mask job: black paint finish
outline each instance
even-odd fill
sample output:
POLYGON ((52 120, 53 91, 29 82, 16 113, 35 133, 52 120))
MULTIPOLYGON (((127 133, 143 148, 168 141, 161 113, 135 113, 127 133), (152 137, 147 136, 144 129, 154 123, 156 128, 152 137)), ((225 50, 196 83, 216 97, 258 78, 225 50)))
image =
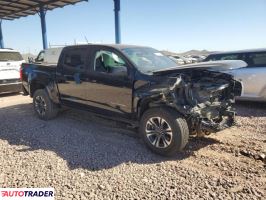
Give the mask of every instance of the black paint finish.
POLYGON ((23 64, 22 69, 22 83, 25 90, 32 96, 36 90, 42 88, 47 90, 52 100, 56 103, 75 108, 91 111, 106 117, 134 123, 138 122, 143 112, 150 107, 162 107, 166 106, 176 110, 184 116, 189 124, 192 132, 198 129, 202 129, 210 131, 219 130, 226 127, 219 119, 227 116, 232 122, 235 114, 232 110, 232 104, 236 95, 240 95, 242 89, 240 83, 234 80, 232 76, 224 73, 211 71, 207 69, 196 68, 180 69, 158 72, 155 74, 146 74, 139 72, 133 62, 120 50, 125 47, 121 45, 81 45, 79 46, 72 46, 64 48, 59 59, 58 66, 51 66, 36 64, 23 64), (111 73, 95 70, 99 60, 98 54, 103 51, 107 51, 116 54, 125 64, 120 68, 118 73, 111 73))

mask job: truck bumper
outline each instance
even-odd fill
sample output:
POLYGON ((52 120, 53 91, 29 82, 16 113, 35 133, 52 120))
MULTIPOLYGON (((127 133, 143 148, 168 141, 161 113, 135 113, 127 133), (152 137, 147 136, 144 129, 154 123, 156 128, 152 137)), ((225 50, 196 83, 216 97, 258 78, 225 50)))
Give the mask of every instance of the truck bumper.
POLYGON ((22 86, 21 82, 16 82, 16 83, 0 84, 0 93, 8 93, 17 92, 21 92, 22 90, 22 86))
POLYGON ((196 130, 198 136, 208 135, 211 133, 215 133, 221 131, 225 129, 233 126, 236 124, 235 119, 235 112, 233 111, 226 111, 223 116, 221 120, 222 121, 216 122, 208 120, 200 120, 196 127, 197 127, 196 130))

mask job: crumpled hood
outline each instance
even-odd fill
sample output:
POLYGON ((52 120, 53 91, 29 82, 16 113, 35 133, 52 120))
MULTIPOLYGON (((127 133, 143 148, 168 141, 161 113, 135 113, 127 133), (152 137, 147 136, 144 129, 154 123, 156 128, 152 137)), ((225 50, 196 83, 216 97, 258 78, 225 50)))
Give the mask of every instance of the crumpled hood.
POLYGON ((175 67, 159 70, 158 70, 152 73, 156 74, 160 74, 161 72, 165 72, 170 71, 168 72, 174 71, 190 69, 208 69, 214 71, 226 71, 240 68, 247 67, 247 63, 241 60, 225 60, 223 61, 213 61, 198 63, 192 64, 182 65, 175 67))

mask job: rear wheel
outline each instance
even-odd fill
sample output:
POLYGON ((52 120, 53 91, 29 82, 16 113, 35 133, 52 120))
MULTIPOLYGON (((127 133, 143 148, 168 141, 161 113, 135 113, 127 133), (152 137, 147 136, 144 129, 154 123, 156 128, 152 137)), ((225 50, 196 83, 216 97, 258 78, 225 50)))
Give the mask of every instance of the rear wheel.
POLYGON ((33 102, 34 110, 37 115, 40 119, 47 120, 54 118, 57 115, 58 111, 58 105, 55 104, 50 98, 47 92, 43 89, 39 89, 35 91, 33 98, 33 102))
POLYGON ((140 125, 140 132, 146 145, 154 152, 163 155, 170 156, 175 154, 184 148, 188 141, 189 135, 189 131, 188 126, 186 121, 180 114, 173 110, 168 108, 153 108, 148 110, 143 114, 140 125))

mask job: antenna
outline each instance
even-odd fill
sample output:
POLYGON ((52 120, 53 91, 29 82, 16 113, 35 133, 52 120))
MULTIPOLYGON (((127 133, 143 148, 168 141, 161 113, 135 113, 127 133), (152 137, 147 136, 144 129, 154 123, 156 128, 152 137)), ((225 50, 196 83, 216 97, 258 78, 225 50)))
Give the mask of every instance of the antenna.
POLYGON ((85 40, 86 40, 87 44, 89 44, 88 40, 86 36, 84 36, 85 40))

